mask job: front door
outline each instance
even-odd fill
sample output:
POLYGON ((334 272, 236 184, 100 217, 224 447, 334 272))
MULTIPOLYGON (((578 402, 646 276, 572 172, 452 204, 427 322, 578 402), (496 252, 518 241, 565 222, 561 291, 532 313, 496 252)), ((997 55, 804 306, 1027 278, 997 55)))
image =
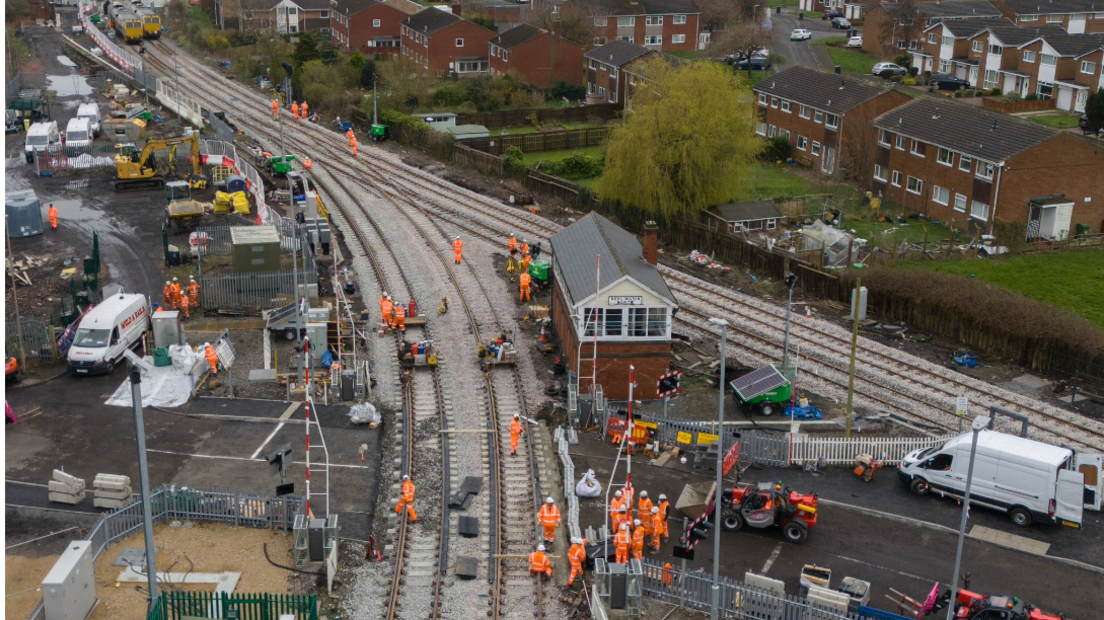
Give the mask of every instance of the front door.
POLYGON ((1020 83, 1020 95, 1025 98, 1029 95, 1029 91, 1030 81, 1028 78, 1017 78, 1020 83))
POLYGON ((978 67, 972 65, 969 72, 969 82, 972 86, 976 88, 978 84, 978 67))
POLYGON ((1083 113, 1087 102, 1088 90, 1086 89, 1078 89, 1077 91, 1075 104, 1074 109, 1075 112, 1083 113))

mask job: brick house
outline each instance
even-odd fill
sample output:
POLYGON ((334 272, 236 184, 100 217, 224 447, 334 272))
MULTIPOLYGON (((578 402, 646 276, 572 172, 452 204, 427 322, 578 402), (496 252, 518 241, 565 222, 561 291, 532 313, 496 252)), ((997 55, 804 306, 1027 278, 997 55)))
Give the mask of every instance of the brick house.
POLYGON ((1104 209, 1104 151, 1093 140, 971 105, 932 97, 919 97, 875 119, 874 125, 878 131, 871 189, 896 205, 891 208, 927 213, 931 219, 992 233, 995 219, 1022 224, 1027 229, 1027 239, 1061 239, 1075 233, 1078 224, 1088 225, 1090 232, 1102 232, 1104 209))
POLYGON ((213 21, 223 29, 229 28, 241 31, 264 30, 275 30, 281 34, 295 34, 301 32, 313 32, 328 40, 331 36, 331 20, 333 9, 330 0, 215 0, 213 7, 213 21))
POLYGON ((608 103, 624 104, 628 80, 623 70, 629 63, 654 52, 645 48, 623 41, 615 40, 585 53, 587 92, 586 104, 608 103))
POLYGON ((335 8, 332 28, 334 45, 346 50, 358 50, 369 56, 382 57, 398 54, 401 48, 401 23, 424 8, 411 0, 341 0, 335 8))
POLYGON ((1002 23, 987 26, 968 38, 969 45, 968 58, 978 63, 978 74, 980 82, 975 85, 985 89, 1000 88, 1002 93, 1016 92, 1026 97, 1031 91, 1031 74, 1021 68, 1030 68, 1034 63, 1025 63, 1019 47, 1042 35, 1065 34, 1059 26, 1046 26, 1034 28, 1023 28, 1002 23))
MULTIPOLYGON (((863 39, 863 51, 878 57, 892 57, 898 50, 919 49, 924 38, 909 40, 910 36, 893 15, 898 6, 897 2, 882 2, 867 9, 864 16, 863 39)), ((985 0, 959 0, 952 2, 914 2, 910 5, 916 9, 922 30, 938 22, 948 22, 962 20, 996 20, 1001 18, 1001 12, 992 4, 985 0)), ((915 36, 921 36, 922 32, 916 32, 915 36)))
POLYGON ((488 42, 497 35, 493 31, 463 19, 453 13, 434 8, 428 8, 410 17, 401 24, 401 53, 440 76, 446 75, 465 76, 485 73, 489 70, 488 53, 488 42))
POLYGON ((1084 112, 1089 92, 1095 92, 1100 83, 1100 64, 1085 56, 1091 56, 1104 45, 1104 34, 1084 35, 1060 34, 1046 34, 1019 46, 1021 70, 1031 76, 1028 87, 1030 91, 1045 99, 1055 99, 1057 109, 1069 111, 1084 112), (1038 62, 1028 62, 1029 58, 1038 62))
POLYGON ((643 247, 635 236, 595 213, 590 213, 551 237, 553 280, 551 315, 562 345, 568 368, 579 373, 579 394, 591 393, 592 373, 607 398, 614 400, 628 400, 629 365, 634 366, 637 387, 633 394, 634 399, 655 399, 657 378, 669 370, 672 345, 672 323, 679 305, 657 268, 657 230, 652 222, 646 229, 643 247), (601 255, 600 279, 596 284, 597 258, 601 255), (596 357, 596 367, 590 361, 596 357))
POLYGON ((1045 24, 1059 26, 1071 34, 1104 33, 1104 5, 1096 0, 999 0, 997 6, 1005 16, 1021 27, 1033 27, 1045 24))
POLYGON ((583 85, 585 72, 581 69, 584 51, 582 47, 548 31, 528 24, 522 24, 490 40, 489 63, 491 74, 515 71, 528 83, 545 89, 558 79, 576 86, 583 85))
POLYGON ((594 18, 595 45, 602 45, 618 40, 644 47, 649 50, 669 52, 676 51, 694 51, 699 49, 700 23, 701 10, 690 0, 595 0, 586 5, 600 14, 594 18))
POLYGON ((495 29, 499 32, 504 32, 526 21, 530 11, 529 3, 519 3, 512 0, 466 0, 462 16, 471 20, 474 16, 484 17, 493 21, 495 29))
POLYGON ((868 139, 860 133, 875 117, 908 101, 908 96, 893 89, 890 82, 872 82, 814 70, 803 66, 793 66, 755 84, 753 89, 757 97, 758 120, 755 133, 767 138, 782 136, 789 139, 794 159, 830 175, 850 163, 857 140, 868 139))
MULTIPOLYGON (((926 27, 922 32, 923 36, 919 44, 908 52, 912 59, 910 66, 915 68, 921 73, 948 73, 969 81, 976 86, 978 74, 978 60, 969 57, 970 37, 985 27, 974 20, 950 20, 941 21, 926 27)), ((1001 19, 1000 24, 1004 26, 1012 26, 1012 22, 1001 19)))

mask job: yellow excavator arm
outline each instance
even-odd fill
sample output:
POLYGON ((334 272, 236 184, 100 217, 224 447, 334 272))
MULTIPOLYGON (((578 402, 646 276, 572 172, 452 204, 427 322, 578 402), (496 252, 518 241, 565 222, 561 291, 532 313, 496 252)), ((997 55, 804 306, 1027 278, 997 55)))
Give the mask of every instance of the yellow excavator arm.
POLYGON ((190 180, 203 179, 203 187, 206 186, 201 167, 198 133, 192 135, 161 139, 152 139, 147 142, 137 159, 125 154, 116 155, 117 176, 115 182, 116 190, 143 188, 163 188, 166 181, 149 162, 155 152, 166 148, 170 150, 169 160, 171 171, 175 173, 175 153, 178 146, 190 143, 192 169, 190 180))

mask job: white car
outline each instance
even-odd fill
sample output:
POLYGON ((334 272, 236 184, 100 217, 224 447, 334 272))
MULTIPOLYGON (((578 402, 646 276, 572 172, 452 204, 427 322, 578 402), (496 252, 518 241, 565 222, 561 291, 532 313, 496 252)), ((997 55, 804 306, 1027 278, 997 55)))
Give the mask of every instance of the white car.
POLYGON ((812 35, 810 30, 804 29, 795 29, 791 31, 790 40, 795 41, 807 40, 811 39, 812 35))
POLYGON ((863 45, 863 38, 860 34, 849 38, 847 45, 847 47, 854 48, 861 48, 863 45))

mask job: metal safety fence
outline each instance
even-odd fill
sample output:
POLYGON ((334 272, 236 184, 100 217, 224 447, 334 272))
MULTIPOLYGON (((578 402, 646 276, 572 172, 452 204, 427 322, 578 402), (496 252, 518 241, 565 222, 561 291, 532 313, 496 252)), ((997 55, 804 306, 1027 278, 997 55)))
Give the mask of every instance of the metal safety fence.
MULTIPOLYGON (((198 279, 201 291, 201 305, 205 308, 226 308, 231 307, 265 309, 283 306, 294 301, 296 276, 291 272, 268 272, 268 273, 216 276, 202 276, 198 279)), ((316 286, 317 278, 315 273, 299 273, 300 297, 312 295, 312 288, 316 286)))
POLYGON ((36 171, 39 176, 51 176, 56 173, 68 170, 83 170, 114 167, 116 150, 112 145, 98 145, 76 146, 56 144, 52 144, 35 153, 35 159, 36 171))
POLYGON ((6 103, 9 103, 18 96, 21 88, 21 76, 17 73, 12 79, 6 82, 5 93, 5 97, 6 103))
POLYGON ((206 114, 206 120, 211 126, 215 134, 216 140, 226 143, 232 144, 235 136, 236 132, 233 128, 212 111, 208 110, 206 114))
MULTIPOLYGON (((43 362, 53 362, 57 360, 58 354, 52 328, 46 323, 40 320, 28 318, 21 318, 18 324, 21 328, 23 349, 28 359, 43 362)), ((6 321, 5 342, 5 351, 10 356, 17 356, 19 349, 19 332, 16 319, 6 321)))
POLYGON ((200 143, 201 158, 204 164, 215 166, 226 166, 245 179, 248 190, 252 195, 257 209, 257 223, 272 223, 284 219, 279 213, 269 207, 266 202, 264 181, 260 175, 254 167, 238 155, 236 147, 230 142, 214 140, 205 140, 200 143))
POLYGON ((156 606, 150 610, 146 620, 182 620, 188 618, 234 618, 238 620, 273 620, 290 615, 296 620, 318 620, 317 596, 313 595, 295 594, 259 594, 166 591, 161 593, 156 606))
MULTIPOLYGON (((197 228, 197 255, 201 260, 205 257, 224 256, 229 256, 233 253, 232 234, 233 226, 209 226, 197 228)), ((294 249, 300 251, 305 247, 305 229, 288 218, 283 218, 270 224, 276 227, 279 237, 282 252, 290 253, 294 249)), ((305 269, 311 272, 314 268, 314 260, 308 251, 306 258, 305 269)))
POLYGON ((941 446, 954 435, 927 437, 873 437, 857 436, 849 439, 837 436, 819 436, 799 433, 793 435, 791 446, 790 461, 796 464, 813 461, 828 465, 852 465, 859 454, 869 454, 884 461, 888 465, 896 465, 904 457, 914 450, 941 446))
POLYGON ((121 48, 109 39, 108 35, 89 19, 88 12, 92 10, 93 4, 89 2, 82 2, 79 11, 79 20, 85 31, 102 51, 109 58, 127 75, 133 77, 135 70, 143 69, 143 64, 140 58, 121 48))

